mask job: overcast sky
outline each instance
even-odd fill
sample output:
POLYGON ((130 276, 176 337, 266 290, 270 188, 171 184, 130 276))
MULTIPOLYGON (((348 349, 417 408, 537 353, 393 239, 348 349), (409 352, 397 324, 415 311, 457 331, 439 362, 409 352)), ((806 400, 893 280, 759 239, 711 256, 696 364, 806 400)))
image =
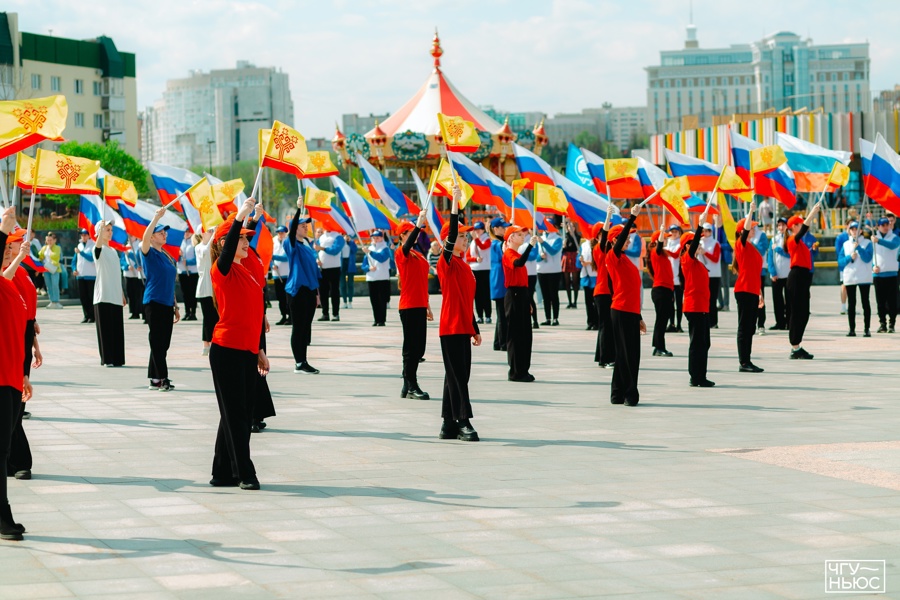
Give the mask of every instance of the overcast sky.
MULTIPOLYGON (((57 0, 4 0, 4 10, 19 13, 20 30, 79 39, 109 35, 121 51, 136 53, 139 110, 160 97, 167 79, 185 77, 190 69, 229 68, 242 58, 261 66, 275 66, 289 73, 297 126, 307 137, 332 136, 334 124, 345 113, 394 112, 421 86, 431 70, 430 41, 437 25, 445 54, 442 60, 444 72, 473 103, 514 111, 575 112, 610 101, 615 105, 645 105, 646 66, 659 63, 659 50, 682 48, 688 17, 688 0, 341 0, 327 1, 156 0, 68 2, 57 0)), ((694 0, 694 18, 701 47, 718 47, 753 41, 768 33, 786 29, 811 38, 817 43, 869 41, 873 90, 892 88, 900 79, 900 3, 896 0, 694 0)))

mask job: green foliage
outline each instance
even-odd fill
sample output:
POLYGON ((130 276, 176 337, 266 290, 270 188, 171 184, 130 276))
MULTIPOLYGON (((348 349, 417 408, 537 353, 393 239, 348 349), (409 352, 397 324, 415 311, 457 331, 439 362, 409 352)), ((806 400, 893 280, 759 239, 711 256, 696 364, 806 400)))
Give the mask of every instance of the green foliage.
POLYGON ((35 231, 49 231, 54 230, 58 231, 67 230, 73 230, 78 228, 77 218, 73 217, 57 218, 49 218, 41 217, 36 215, 33 219, 32 228, 35 231))
MULTIPOLYGON (((133 182, 140 197, 147 197, 153 194, 148 171, 141 165, 140 161, 129 154, 115 141, 110 141, 103 145, 91 142, 80 143, 76 141, 70 141, 62 144, 59 149, 59 153, 99 161, 102 168, 113 175, 133 182)), ((69 206, 78 206, 80 198, 76 195, 54 195, 47 196, 51 201, 69 206)))

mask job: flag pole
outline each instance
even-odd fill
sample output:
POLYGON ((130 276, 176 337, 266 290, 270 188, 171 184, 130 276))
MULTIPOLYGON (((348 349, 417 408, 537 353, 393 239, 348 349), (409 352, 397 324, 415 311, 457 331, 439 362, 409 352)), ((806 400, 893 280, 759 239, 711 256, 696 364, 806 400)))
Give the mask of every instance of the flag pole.
POLYGON ((2 199, 4 208, 11 206, 9 195, 7 188, 7 170, 0 170, 0 188, 2 188, 2 199))
POLYGON ((34 207, 37 185, 39 174, 39 166, 41 155, 41 149, 38 149, 36 153, 34 172, 33 183, 30 201, 29 212, 25 237, 26 243, 30 242, 30 235, 32 230, 34 207))

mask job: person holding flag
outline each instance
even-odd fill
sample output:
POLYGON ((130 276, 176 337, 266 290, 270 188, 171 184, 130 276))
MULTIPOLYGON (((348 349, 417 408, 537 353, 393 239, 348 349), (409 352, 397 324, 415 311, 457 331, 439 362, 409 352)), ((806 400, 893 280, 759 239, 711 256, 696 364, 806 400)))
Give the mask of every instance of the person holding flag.
POLYGON ((793 216, 788 220, 783 249, 790 255, 790 269, 787 280, 788 314, 789 341, 792 349, 790 355, 790 359, 811 360, 813 356, 800 346, 810 317, 810 290, 812 279, 812 257, 810 249, 803 240, 816 218, 821 204, 817 202, 810 211, 806 219, 798 215, 793 216))
POLYGON ((177 263, 178 279, 182 292, 185 308, 184 321, 196 321, 197 298, 196 294, 199 278, 197 261, 191 232, 188 228, 184 233, 184 237, 180 247, 180 257, 177 263))
POLYGON ((738 314, 737 337, 737 346, 740 372, 761 373, 763 369, 753 364, 751 358, 753 335, 757 328, 758 312, 761 306, 763 258, 766 254, 766 244, 758 241, 765 238, 765 234, 759 235, 758 224, 751 220, 756 203, 751 202, 748 212, 749 216, 738 221, 736 231, 738 238, 735 244, 734 260, 738 273, 734 286, 734 293, 738 314))
POLYGON ((684 313, 689 325, 689 338, 688 367, 691 387, 714 387, 715 383, 707 379, 708 354, 710 346, 710 327, 708 319, 710 297, 709 272, 701 259, 700 248, 703 225, 706 221, 708 211, 704 210, 699 220, 699 224, 695 232, 687 232, 682 235, 680 264, 684 285, 684 313))
POLYGON ((536 268, 538 280, 542 294, 545 317, 544 325, 558 326, 560 306, 559 297, 559 289, 562 270, 562 253, 563 239, 554 231, 549 231, 538 237, 537 255, 538 253, 536 268))
POLYGON ((773 309, 775 320, 775 324, 769 327, 769 330, 787 330, 789 320, 788 315, 787 280, 790 270, 790 256, 785 248, 785 240, 788 220, 780 216, 776 221, 776 230, 767 254, 767 265, 770 278, 772 282, 773 309))
POLYGON ((201 336, 203 347, 200 355, 207 356, 209 351, 215 326, 219 319, 218 312, 213 297, 213 291, 211 277, 212 262, 210 252, 210 248, 215 228, 205 230, 199 234, 195 234, 192 240, 198 268, 198 279, 196 296, 201 308, 202 315, 201 336))
POLYGON ((122 254, 122 262, 121 266, 125 280, 125 289, 127 296, 130 313, 129 320, 141 319, 143 314, 143 304, 142 300, 144 291, 143 271, 138 248, 139 240, 133 236, 129 235, 127 245, 122 254))
POLYGON ((366 255, 363 264, 365 272, 365 278, 367 282, 374 321, 373 326, 382 327, 386 325, 387 307, 391 297, 390 278, 390 264, 391 254, 390 249, 385 241, 383 231, 375 230, 370 234, 371 244, 363 249, 366 255))
POLYGON ((418 364, 424 355, 427 335, 427 321, 432 321, 433 317, 428 294, 428 260, 416 247, 418 237, 426 223, 427 212, 421 211, 415 225, 407 221, 402 222, 398 229, 400 245, 395 252, 395 256, 400 290, 399 313, 403 331, 403 385, 401 389, 401 398, 427 400, 431 397, 419 387, 417 376, 418 364))
POLYGON ((290 225, 287 241, 283 247, 290 265, 290 272, 286 286, 286 292, 291 297, 290 305, 292 329, 291 338, 291 348, 295 364, 294 373, 318 374, 319 370, 311 366, 307 359, 307 350, 311 340, 311 329, 316 310, 317 296, 321 274, 317 261, 317 256, 308 239, 308 229, 313 219, 306 217, 301 218, 303 211, 303 198, 298 198, 297 209, 290 225))
POLYGON ((880 326, 877 333, 894 333, 897 313, 898 269, 898 248, 900 248, 900 238, 890 228, 891 222, 887 217, 881 217, 877 223, 877 230, 871 239, 875 246, 873 273, 877 309, 880 326))
POLYGON ((595 305, 597 314, 597 339, 594 359, 600 367, 609 369, 614 368, 615 358, 615 345, 610 318, 610 310, 612 299, 612 293, 606 261, 606 255, 609 250, 608 232, 605 222, 595 224, 592 229, 592 237, 595 241, 592 253, 592 259, 597 271, 596 282, 593 292, 593 301, 595 305))
POLYGON ((610 400, 611 404, 624 404, 635 407, 639 402, 638 379, 640 364, 640 335, 646 332, 646 326, 641 315, 642 272, 625 252, 625 247, 631 231, 642 208, 640 204, 636 204, 631 209, 628 221, 624 225, 618 225, 610 229, 610 220, 608 215, 604 223, 604 229, 612 246, 606 254, 605 260, 610 279, 612 294, 610 309, 610 321, 615 347, 616 356, 611 383, 610 400))
POLYGON ((290 325, 289 299, 285 291, 285 287, 290 271, 289 261, 284 250, 284 246, 288 232, 287 226, 279 225, 276 229, 276 236, 273 242, 273 250, 271 271, 275 289, 276 296, 281 317, 275 325, 290 325))
POLYGON ((837 249, 838 266, 841 271, 848 298, 847 313, 849 324, 848 337, 855 337, 856 320, 857 288, 859 289, 864 315, 864 337, 870 337, 871 308, 870 301, 870 290, 873 279, 873 266, 874 246, 871 241, 860 235, 859 223, 855 221, 847 226, 848 239, 837 249))
POLYGON ((680 226, 676 224, 671 224, 666 233, 666 251, 673 255, 678 256, 678 258, 670 258, 673 274, 675 308, 667 328, 667 333, 683 333, 682 323, 683 313, 684 288, 681 273, 680 261, 681 239, 683 232, 680 226))
POLYGON ((341 253, 345 245, 344 236, 339 232, 326 229, 322 233, 312 246, 318 253, 318 258, 321 271, 320 300, 322 314, 318 321, 340 321, 339 315, 341 298, 340 293, 341 253), (331 303, 331 313, 329 316, 329 299, 331 303))
POLYGON ((490 293, 494 304, 497 321, 496 320, 493 346, 493 350, 507 352, 507 335, 508 327, 504 305, 506 290, 504 271, 502 261, 504 249, 504 236, 506 229, 510 224, 502 217, 495 217, 490 223, 491 249, 490 293))
POLYGON ((96 281, 93 292, 93 307, 101 365, 109 367, 120 367, 125 365, 125 349, 123 307, 128 303, 122 288, 121 266, 119 254, 109 245, 113 232, 113 223, 101 219, 95 226, 96 243, 92 251, 96 272, 96 281))
POLYGON ((475 307, 477 318, 477 322, 491 324, 492 320, 492 307, 490 301, 490 274, 492 263, 492 256, 490 252, 491 244, 491 239, 486 231, 484 222, 480 221, 474 224, 472 232, 472 238, 466 259, 476 278, 476 288, 475 307))
POLYGON ((701 259, 709 274, 709 285, 710 289, 709 300, 710 304, 707 312, 710 329, 718 329, 718 295, 722 276, 721 247, 714 234, 713 224, 707 222, 702 224, 702 236, 700 240, 701 259))
POLYGON ((653 285, 651 289, 651 297, 655 311, 655 317, 652 342, 653 350, 652 356, 670 357, 674 355, 666 349, 665 335, 668 322, 674 315, 674 276, 670 259, 678 254, 669 252, 661 239, 665 231, 661 229, 652 233, 650 247, 651 252, 649 264, 651 273, 653 277, 653 285))
POLYGON ((150 380, 149 389, 167 392, 175 388, 168 376, 167 354, 171 341, 173 325, 179 321, 181 316, 175 295, 175 283, 177 271, 175 262, 164 248, 170 226, 158 224, 167 211, 166 207, 159 207, 143 234, 140 247, 146 282, 143 299, 145 319, 149 328, 148 336, 150 349, 148 376, 150 380))
POLYGON ((75 249, 75 268, 72 274, 77 277, 79 297, 83 312, 83 318, 82 323, 93 323, 95 319, 93 308, 94 289, 96 278, 96 269, 92 252, 95 245, 87 229, 81 229, 79 242, 75 249))
POLYGON ((525 237, 529 232, 526 228, 518 226, 509 226, 504 233, 506 247, 502 259, 506 289, 504 305, 507 323, 508 380, 520 382, 533 382, 536 378, 530 373, 533 333, 529 322, 532 318, 532 292, 529 286, 529 277, 526 264, 538 240, 537 236, 532 235, 526 244, 525 237))
POLYGON ((471 347, 481 345, 482 340, 474 312, 474 302, 476 287, 474 274, 463 258, 468 246, 467 238, 463 235, 472 229, 459 223, 459 206, 462 192, 455 180, 452 189, 451 212, 449 221, 444 224, 440 232, 445 245, 438 264, 438 276, 441 285, 442 301, 439 329, 440 342, 445 374, 442 398, 442 425, 439 435, 439 439, 458 439, 462 441, 477 442, 479 437, 471 422, 473 415, 468 386, 471 370, 471 347))
POLYGON ((210 484, 217 487, 237 486, 245 490, 258 490, 260 486, 250 454, 250 440, 255 400, 257 396, 257 375, 265 376, 269 370, 269 361, 261 345, 265 327, 263 292, 266 282, 265 269, 257 254, 251 251, 249 239, 256 231, 243 228, 241 224, 254 209, 255 201, 248 197, 234 216, 217 226, 210 250, 212 263, 211 276, 215 300, 220 317, 214 331, 209 360, 220 413, 210 484))

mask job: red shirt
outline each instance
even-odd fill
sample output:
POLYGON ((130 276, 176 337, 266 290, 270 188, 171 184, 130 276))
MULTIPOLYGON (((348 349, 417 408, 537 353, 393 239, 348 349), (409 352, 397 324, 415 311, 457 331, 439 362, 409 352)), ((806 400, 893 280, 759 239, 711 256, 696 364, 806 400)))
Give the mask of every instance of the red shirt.
POLYGON ((592 250, 592 255, 595 267, 597 271, 597 278, 593 293, 594 296, 603 295, 610 295, 611 291, 609 285, 609 274, 606 263, 606 253, 602 251, 599 242, 592 250))
POLYGON ((395 259, 397 267, 400 291, 399 310, 414 308, 425 308, 429 305, 428 280, 429 265, 427 260, 417 249, 411 249, 409 255, 405 255, 401 246, 395 252, 395 259))
POLYGON ((795 242, 794 236, 792 235, 787 238, 787 249, 790 256, 790 268, 801 267, 811 271, 812 263, 811 253, 809 249, 803 241, 795 242))
POLYGON ((734 292, 745 292, 759 296, 761 292, 761 275, 763 263, 763 259, 757 248, 748 239, 746 244, 742 243, 740 238, 736 241, 735 248, 735 262, 739 271, 737 278, 734 285, 734 292))
POLYGON ((210 274, 219 317, 212 336, 212 343, 224 347, 258 354, 263 318, 264 307, 262 293, 266 280, 261 261, 255 253, 251 252, 239 263, 233 262, 226 276, 219 270, 217 262, 213 264, 210 274))
POLYGON ((513 262, 522 256, 520 253, 513 249, 508 248, 503 252, 502 263, 504 272, 506 288, 517 287, 528 287, 528 275, 526 266, 516 267, 513 262))
POLYGON ((612 297, 611 308, 619 311, 640 314, 641 310, 641 294, 642 280, 641 273, 628 256, 623 253, 618 257, 613 250, 606 253, 605 264, 612 282, 612 297))
POLYGON ((474 323, 474 302, 476 282, 474 274, 464 259, 454 255, 449 262, 444 258, 442 254, 438 261, 437 272, 440 283, 442 295, 442 302, 439 326, 439 336, 458 335, 463 334, 472 336, 476 334, 474 323))
POLYGON ((680 259, 684 289, 683 312, 700 313, 708 313, 710 293, 709 286, 709 273, 706 267, 699 259, 699 255, 703 250, 697 249, 698 258, 691 258, 689 252, 685 252, 680 259))
POLYGON ((26 303, 13 282, 0 276, 0 358, 0 387, 10 387, 20 392, 23 387, 25 352, 26 303))
POLYGON ((14 284, 25 303, 26 309, 26 319, 30 321, 36 320, 37 302, 37 291, 25 267, 19 266, 14 276, 13 281, 14 284))
POLYGON ((650 251, 651 264, 653 268, 653 287, 662 287, 670 290, 674 290, 674 278, 672 265, 669 259, 670 255, 665 249, 661 253, 655 248, 650 251))

